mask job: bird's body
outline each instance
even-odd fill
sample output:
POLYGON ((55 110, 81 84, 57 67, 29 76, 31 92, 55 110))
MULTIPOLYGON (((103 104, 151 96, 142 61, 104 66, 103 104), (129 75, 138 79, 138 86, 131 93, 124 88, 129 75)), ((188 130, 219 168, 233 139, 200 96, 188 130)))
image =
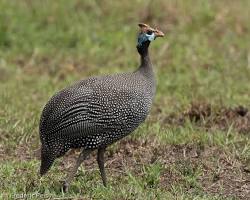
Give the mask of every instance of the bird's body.
POLYGON ((42 174, 46 173, 56 158, 62 156, 71 148, 81 148, 84 150, 104 149, 109 145, 129 134, 135 130, 146 118, 150 110, 155 92, 155 80, 151 62, 147 50, 149 43, 146 46, 146 51, 141 54, 141 64, 138 70, 132 73, 126 73, 88 78, 60 91, 51 98, 43 110, 40 122, 40 137, 42 145, 42 162, 40 172, 42 174))
MULTIPOLYGON (((71 148, 95 149, 101 146, 110 144, 116 141, 130 133, 137 128, 140 123, 144 121, 150 109, 155 91, 154 79, 152 75, 146 76, 140 70, 134 73, 128 73, 90 78, 79 82, 61 91, 51 98, 45 107, 41 117, 40 130, 41 142, 57 150, 62 154, 71 148)), ((53 150, 50 151, 53 155, 53 150)), ((57 152, 54 152, 56 157, 57 152)))

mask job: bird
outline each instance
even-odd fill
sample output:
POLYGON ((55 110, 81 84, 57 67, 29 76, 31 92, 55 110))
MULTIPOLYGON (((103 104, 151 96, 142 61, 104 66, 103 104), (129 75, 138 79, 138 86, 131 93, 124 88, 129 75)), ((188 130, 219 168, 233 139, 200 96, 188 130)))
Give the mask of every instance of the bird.
POLYGON ((165 36, 163 32, 144 23, 139 23, 139 32, 137 40, 137 50, 140 56, 140 65, 135 71, 110 75, 95 76, 79 81, 72 85, 65 88, 53 95, 44 107, 40 118, 39 131, 41 146, 41 156, 40 175, 43 176, 51 167, 56 158, 61 157, 71 149, 82 149, 75 164, 66 177, 62 186, 64 191, 67 191, 79 167, 82 163, 93 151, 97 150, 97 161, 103 185, 107 187, 107 180, 104 166, 105 162, 104 155, 107 147, 133 132, 138 126, 144 122, 149 113, 156 91, 156 81, 152 64, 150 58, 148 49, 151 42, 157 38, 165 36))

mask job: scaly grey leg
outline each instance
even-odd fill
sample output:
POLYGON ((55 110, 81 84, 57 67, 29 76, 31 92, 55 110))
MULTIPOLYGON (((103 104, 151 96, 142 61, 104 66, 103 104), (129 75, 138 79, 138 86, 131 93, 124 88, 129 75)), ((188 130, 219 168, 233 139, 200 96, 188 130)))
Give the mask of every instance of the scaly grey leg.
POLYGON ((106 147, 105 149, 105 147, 103 148, 98 149, 97 160, 100 172, 102 178, 103 184, 106 188, 107 184, 107 182, 104 166, 104 155, 106 147))
POLYGON ((65 182, 63 184, 63 191, 66 192, 68 191, 69 186, 75 175, 78 169, 81 164, 87 157, 92 151, 93 150, 82 150, 82 151, 76 161, 76 163, 72 170, 71 170, 66 178, 65 182))

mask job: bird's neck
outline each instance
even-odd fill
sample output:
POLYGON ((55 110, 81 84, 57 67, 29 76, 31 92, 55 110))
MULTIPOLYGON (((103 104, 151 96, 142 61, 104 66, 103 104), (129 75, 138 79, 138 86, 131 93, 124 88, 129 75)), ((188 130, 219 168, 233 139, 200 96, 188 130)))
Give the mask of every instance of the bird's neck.
POLYGON ((146 82, 145 87, 146 85, 147 91, 147 93, 151 96, 149 97, 153 97, 155 93, 156 87, 156 82, 154 74, 152 65, 149 54, 148 47, 149 46, 147 46, 143 48, 145 49, 141 49, 137 47, 138 51, 140 55, 141 63, 138 70, 137 69, 137 73, 141 75, 145 78, 146 82))
POLYGON ((154 78, 154 74, 151 61, 150 58, 150 57, 149 53, 148 48, 144 48, 146 49, 143 49, 143 51, 139 51, 138 49, 138 51, 140 55, 140 57, 141 63, 138 71, 139 71, 149 78, 154 78))
POLYGON ((152 99, 155 94, 156 86, 156 81, 154 75, 152 64, 150 58, 148 49, 149 45, 149 42, 148 44, 141 46, 137 46, 138 53, 140 54, 140 58, 141 62, 139 67, 135 74, 137 74, 141 77, 142 76, 144 77, 143 80, 146 80, 144 87, 146 88, 146 92, 152 99))

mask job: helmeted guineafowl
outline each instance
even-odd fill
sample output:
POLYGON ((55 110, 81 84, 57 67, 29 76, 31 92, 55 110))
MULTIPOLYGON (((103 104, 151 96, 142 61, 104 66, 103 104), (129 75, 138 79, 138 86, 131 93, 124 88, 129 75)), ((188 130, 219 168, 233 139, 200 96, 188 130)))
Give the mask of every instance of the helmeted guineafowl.
POLYGON ((141 64, 136 72, 94 77, 90 77, 60 91, 52 97, 45 106, 41 116, 39 131, 40 131, 41 147, 41 161, 40 174, 43 175, 49 170, 55 159, 64 155, 70 148, 83 148, 79 156, 73 169, 68 175, 64 184, 64 189, 67 189, 81 163, 93 150, 98 149, 97 159, 103 183, 106 187, 106 177, 104 167, 104 156, 105 148, 109 145, 129 134, 135 130, 146 118, 150 110, 156 87, 154 75, 148 51, 149 44, 157 37, 163 37, 164 33, 143 23, 139 24, 140 30, 138 37, 137 49, 141 57, 141 64))

